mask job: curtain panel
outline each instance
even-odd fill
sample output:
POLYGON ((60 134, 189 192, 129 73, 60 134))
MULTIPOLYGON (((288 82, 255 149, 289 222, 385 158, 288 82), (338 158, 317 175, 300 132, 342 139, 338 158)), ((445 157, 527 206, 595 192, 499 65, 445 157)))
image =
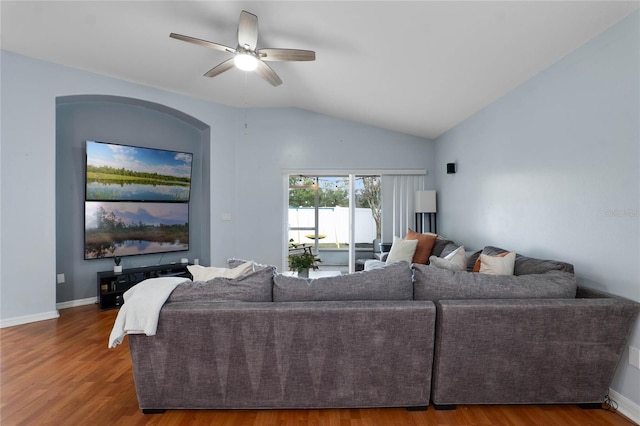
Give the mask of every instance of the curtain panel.
POLYGON ((402 239, 406 233, 408 228, 416 229, 414 202, 414 195, 416 191, 424 189, 425 174, 405 175, 387 175, 383 174, 382 177, 382 242, 392 242, 394 235, 402 239))

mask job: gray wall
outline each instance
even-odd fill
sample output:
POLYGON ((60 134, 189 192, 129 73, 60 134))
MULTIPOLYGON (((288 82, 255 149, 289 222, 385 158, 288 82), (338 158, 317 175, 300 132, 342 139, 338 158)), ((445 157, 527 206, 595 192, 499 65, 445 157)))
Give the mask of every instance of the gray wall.
MULTIPOLYGON (((200 259, 203 264, 223 266, 228 257, 253 258, 278 265, 282 263, 283 226, 285 201, 282 168, 342 168, 346 169, 399 168, 429 169, 433 163, 433 142, 422 139, 294 109, 268 109, 240 110, 136 84, 0 51, 1 58, 2 107, 0 187, 0 325, 4 326, 56 317, 57 286, 70 289, 61 290, 60 300, 86 297, 94 281, 89 272, 75 270, 79 266, 71 264, 72 271, 58 270, 57 260, 68 253, 57 253, 56 208, 56 99, 89 95, 99 99, 106 96, 118 96, 159 105, 179 112, 210 128, 208 137, 210 169, 203 168, 203 181, 210 182, 210 229, 203 231, 202 238, 210 241, 209 259, 200 259), (56 285, 56 273, 64 273, 70 284, 56 285), (78 284, 81 279, 74 274, 85 274, 90 282, 78 284), (222 215, 231 215, 232 221, 222 221, 222 215), (245 116, 248 126, 245 136, 245 116), (24 271, 30 271, 27 280, 24 271)), ((104 132, 106 138, 118 135, 118 129, 104 129, 100 123, 90 131, 104 132)), ((71 179, 78 185, 81 164, 71 179)), ((75 235, 76 246, 81 245, 81 235, 75 235)), ((82 224, 82 210, 75 213, 82 224)), ((68 256, 81 256, 81 251, 68 256)), ((141 133, 134 136, 148 137, 141 133)))
MULTIPOLYGON (((580 283, 640 301, 640 137, 639 132, 640 16, 637 12, 589 42, 490 106, 436 140, 436 169, 439 192, 439 216, 442 233, 475 249, 488 245, 495 245, 537 257, 557 259, 573 263, 580 283), (445 164, 456 161, 459 171, 453 175, 446 175, 445 164)), ((640 404, 640 371, 628 365, 626 354, 619 367, 612 388, 640 404)), ((629 343, 640 349, 640 328, 637 322, 629 343)))
POLYGON ((209 153, 209 129, 206 125, 160 105, 119 97, 95 96, 73 96, 57 98, 56 120, 56 270, 65 274, 66 282, 57 286, 57 303, 95 297, 97 292, 96 272, 112 269, 113 259, 84 260, 84 182, 85 140, 92 140, 193 153, 191 199, 189 203, 190 231, 189 251, 184 252, 124 257, 122 264, 123 268, 178 262, 184 256, 191 261, 195 258, 206 260, 210 254, 210 240, 207 236, 210 220, 210 182, 203 179, 203 171, 210 168, 209 153))

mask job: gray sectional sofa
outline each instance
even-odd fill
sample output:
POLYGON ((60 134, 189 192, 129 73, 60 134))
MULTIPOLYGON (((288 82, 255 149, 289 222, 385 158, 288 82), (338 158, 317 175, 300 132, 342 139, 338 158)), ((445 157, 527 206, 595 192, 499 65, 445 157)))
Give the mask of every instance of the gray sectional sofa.
MULTIPOLYGON (((238 280, 215 279, 209 283, 179 284, 161 310, 156 336, 130 335, 129 340, 135 383, 140 407, 147 413, 169 409, 221 409, 391 407, 425 408, 431 401, 438 408, 452 408, 459 404, 538 404, 551 403, 600 404, 604 399, 640 307, 640 303, 577 286, 572 265, 560 262, 539 260, 517 255, 514 276, 495 276, 399 262, 377 269, 342 276, 312 280, 276 275, 274 268, 264 267, 238 280)), ((451 250, 450 241, 439 241, 433 248, 433 254, 442 256, 451 250)), ((501 249, 486 246, 484 253, 500 253, 501 249)), ((469 270, 478 254, 469 257, 469 270)))

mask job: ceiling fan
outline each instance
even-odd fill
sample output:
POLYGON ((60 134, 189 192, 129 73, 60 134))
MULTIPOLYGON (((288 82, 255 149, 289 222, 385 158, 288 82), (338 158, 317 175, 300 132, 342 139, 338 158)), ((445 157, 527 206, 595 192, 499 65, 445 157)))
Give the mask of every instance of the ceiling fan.
POLYGON ((171 33, 169 37, 214 49, 234 54, 233 58, 228 59, 209 70, 204 76, 214 77, 230 69, 234 66, 245 71, 254 71, 261 77, 274 86, 282 85, 282 79, 263 61, 315 61, 315 52, 307 50, 272 48, 257 49, 258 29, 258 17, 244 10, 241 13, 237 32, 238 44, 236 48, 176 33, 171 33))

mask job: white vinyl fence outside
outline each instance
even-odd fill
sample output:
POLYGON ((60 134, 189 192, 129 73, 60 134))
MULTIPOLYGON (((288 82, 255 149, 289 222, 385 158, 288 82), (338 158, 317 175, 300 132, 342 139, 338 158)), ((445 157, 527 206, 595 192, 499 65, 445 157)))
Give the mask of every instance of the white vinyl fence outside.
MULTIPOLYGON (((319 234, 326 236, 319 241, 321 244, 334 244, 338 247, 342 247, 349 242, 349 208, 345 207, 321 207, 319 210, 319 234)), ((314 227, 315 217, 315 211, 313 207, 301 207, 297 208, 289 208, 288 213, 289 239, 293 239, 295 243, 313 243, 314 230, 291 230, 292 227, 314 227), (307 235, 312 238, 306 238, 307 235)), ((376 237, 376 228, 374 219, 369 208, 356 208, 355 217, 355 243, 371 243, 376 237)))

